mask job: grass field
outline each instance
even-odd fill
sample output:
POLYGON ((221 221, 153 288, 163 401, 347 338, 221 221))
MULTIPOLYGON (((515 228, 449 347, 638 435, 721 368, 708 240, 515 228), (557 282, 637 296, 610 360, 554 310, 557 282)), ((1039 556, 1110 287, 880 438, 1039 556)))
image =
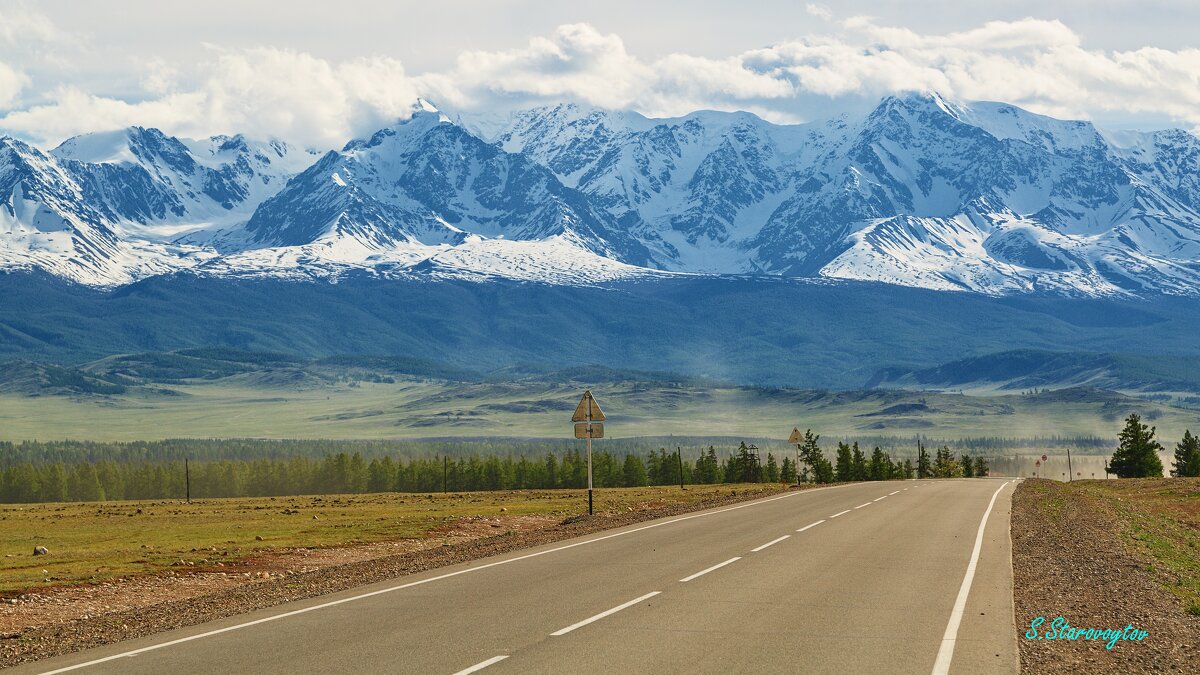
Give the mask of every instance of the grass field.
MULTIPOLYGON (((296 386, 237 376, 215 380, 189 380, 157 389, 137 388, 118 396, 34 396, 0 393, 0 440, 42 439, 149 440, 168 438, 279 438, 390 439, 444 437, 569 438, 571 413, 584 385, 580 383, 551 384, 538 382, 456 383, 402 377, 391 383, 321 383, 296 386)), ((811 428, 827 438, 886 436, 910 439, 918 434, 934 438, 1084 436, 1116 437, 1124 415, 1137 411, 1159 428, 1160 439, 1177 439, 1185 428, 1200 429, 1200 412, 1098 391, 1071 391, 1032 396, 1012 395, 986 397, 894 391, 828 392, 712 386, 675 386, 620 381, 591 387, 607 415, 606 436, 612 438, 668 435, 785 438, 792 427, 811 428)))
POLYGON ((1154 480, 1148 479, 1077 483, 1071 487, 1094 499, 1105 501, 1116 513, 1125 526, 1124 536, 1129 544, 1145 553, 1157 562, 1157 571, 1167 589, 1178 596, 1190 614, 1200 616, 1200 478, 1154 480))
MULTIPOLYGON (((500 526, 487 533, 501 535, 516 518, 531 517, 558 519, 586 512, 586 490, 556 490, 435 494, 374 494, 207 500, 194 502, 164 501, 13 505, 0 507, 0 595, 54 586, 94 583, 128 575, 160 573, 182 567, 186 570, 232 571, 238 561, 297 547, 313 548, 443 537, 464 519, 491 518, 500 526), (32 557, 34 546, 46 546, 50 555, 32 557)), ((680 488, 660 487, 597 490, 595 507, 599 513, 639 510, 675 503, 693 503, 735 490, 768 492, 784 489, 778 485, 717 485, 680 488)))
POLYGON ((1121 530, 1115 533, 1129 547, 1138 550, 1154 561, 1149 571, 1172 593, 1178 597, 1184 609, 1193 615, 1200 616, 1200 479, 1195 478, 1159 479, 1086 480, 1062 485, 1053 497, 1044 497, 1043 507, 1056 517, 1060 517, 1070 499, 1080 499, 1085 511, 1109 510, 1116 515, 1121 530))

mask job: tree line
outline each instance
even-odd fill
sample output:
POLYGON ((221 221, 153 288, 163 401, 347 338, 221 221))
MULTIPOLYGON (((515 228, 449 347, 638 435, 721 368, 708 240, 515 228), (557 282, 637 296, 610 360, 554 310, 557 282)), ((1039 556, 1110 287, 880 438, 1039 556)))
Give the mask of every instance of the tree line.
POLYGON ((806 431, 799 445, 800 467, 801 480, 822 483, 854 481, 923 478, 982 477, 989 475, 989 463, 986 458, 965 454, 957 457, 947 445, 937 449, 932 459, 920 440, 917 444, 917 460, 914 466, 912 459, 894 460, 878 446, 872 451, 869 460, 856 442, 852 445, 839 441, 834 461, 827 459, 819 445, 820 436, 812 433, 811 429, 806 431))
MULTIPOLYGON (((586 486, 586 456, 577 448, 558 453, 547 452, 539 456, 483 455, 402 458, 387 454, 369 458, 362 453, 341 451, 316 458, 307 455, 250 459, 212 459, 203 461, 114 459, 68 463, 62 461, 8 462, 0 471, 0 503, 182 498, 188 491, 196 498, 274 496, 329 493, 472 491, 485 490, 580 488, 586 486)), ((921 475, 922 461, 896 460, 877 446, 868 457, 854 444, 838 443, 836 467, 821 456, 819 473, 804 461, 821 451, 810 431, 798 462, 787 454, 778 457, 768 450, 763 457, 755 446, 741 443, 737 449, 721 456, 712 444, 693 460, 663 447, 651 452, 618 454, 603 449, 593 452, 593 477, 596 487, 638 487, 647 485, 851 481, 903 479, 921 475)), ((960 462, 944 450, 928 475, 963 475, 960 462)), ((963 462, 976 467, 982 459, 969 460, 964 454, 963 462)), ((146 449, 136 445, 134 458, 146 449)))

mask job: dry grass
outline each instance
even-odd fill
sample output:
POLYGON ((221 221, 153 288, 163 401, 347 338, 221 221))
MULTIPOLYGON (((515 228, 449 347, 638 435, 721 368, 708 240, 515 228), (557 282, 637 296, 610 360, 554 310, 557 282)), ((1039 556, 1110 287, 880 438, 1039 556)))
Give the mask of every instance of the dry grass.
MULTIPOLYGON (((547 490, 434 494, 394 494, 338 495, 202 500, 189 504, 176 500, 20 505, 0 505, 0 595, 8 596, 53 587, 95 583, 132 575, 224 570, 241 562, 297 548, 318 548, 384 542, 448 539, 482 517, 501 525, 522 518, 548 518, 552 522, 586 512, 586 490, 547 490), (34 546, 46 546, 50 555, 32 557, 34 546)), ((671 504, 694 503, 736 490, 760 489, 766 493, 783 489, 779 485, 743 486, 706 486, 605 489, 596 491, 596 510, 601 513, 639 511, 671 504)))

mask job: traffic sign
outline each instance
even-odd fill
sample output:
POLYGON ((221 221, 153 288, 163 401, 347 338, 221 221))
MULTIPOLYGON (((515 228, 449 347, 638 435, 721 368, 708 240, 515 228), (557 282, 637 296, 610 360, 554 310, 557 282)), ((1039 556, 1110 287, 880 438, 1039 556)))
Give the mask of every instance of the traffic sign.
POLYGON ((605 421, 606 418, 595 399, 589 390, 586 390, 580 400, 572 418, 572 422, 601 421, 605 421))
POLYGON ((1047 456, 1048 455, 1044 454, 1041 456, 1041 460, 1043 461, 1047 461, 1047 456))
POLYGON ((788 439, 788 444, 796 444, 802 442, 802 436, 798 429, 799 428, 794 427, 788 439))
POLYGON ((604 437, 604 427, 603 423, 592 423, 590 424, 586 423, 576 423, 574 426, 574 438, 581 439, 591 438, 598 439, 604 437), (590 437, 588 433, 589 426, 591 431, 590 437))
POLYGON ((593 438, 603 438, 603 425, 599 423, 607 419, 590 391, 586 389, 575 410, 572 420, 574 424, 574 434, 576 439, 586 439, 587 461, 588 514, 593 514, 593 481, 592 442, 593 438))

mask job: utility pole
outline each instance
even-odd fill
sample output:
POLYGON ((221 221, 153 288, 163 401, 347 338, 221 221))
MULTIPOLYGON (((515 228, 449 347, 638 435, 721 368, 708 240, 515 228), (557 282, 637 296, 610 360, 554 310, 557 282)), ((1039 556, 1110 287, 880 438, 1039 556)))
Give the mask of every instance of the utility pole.
POLYGON ((1069 482, 1073 481, 1073 471, 1071 463, 1070 447, 1067 448, 1068 466, 1069 482))
POLYGON ((677 455, 679 471, 680 486, 681 490, 684 489, 684 479, 683 466, 681 454, 681 447, 677 445, 677 455))
POLYGON ((186 500, 190 505, 190 470, 187 457, 185 457, 185 492, 186 500))

